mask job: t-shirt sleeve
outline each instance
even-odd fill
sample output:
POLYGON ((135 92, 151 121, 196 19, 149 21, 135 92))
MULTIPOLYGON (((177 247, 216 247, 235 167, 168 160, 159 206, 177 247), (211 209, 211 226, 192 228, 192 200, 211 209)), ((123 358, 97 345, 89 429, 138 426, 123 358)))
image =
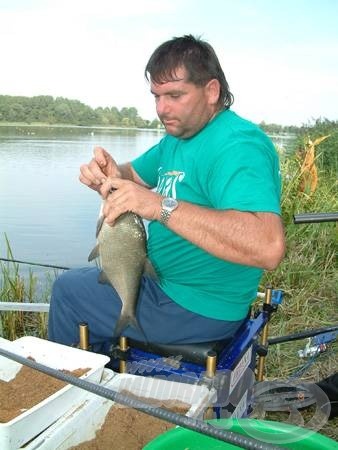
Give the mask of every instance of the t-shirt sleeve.
POLYGON ((248 142, 237 145, 236 144, 229 146, 226 152, 220 152, 219 156, 208 172, 208 178, 206 182, 209 198, 216 209, 236 209, 241 211, 262 212, 272 212, 280 214, 280 196, 281 184, 278 157, 274 147, 264 142, 248 142))
POLYGON ((160 142, 147 151, 132 161, 131 160, 131 164, 133 168, 144 182, 148 184, 152 189, 157 185, 158 177, 158 172, 160 161, 160 151, 161 153, 160 142))

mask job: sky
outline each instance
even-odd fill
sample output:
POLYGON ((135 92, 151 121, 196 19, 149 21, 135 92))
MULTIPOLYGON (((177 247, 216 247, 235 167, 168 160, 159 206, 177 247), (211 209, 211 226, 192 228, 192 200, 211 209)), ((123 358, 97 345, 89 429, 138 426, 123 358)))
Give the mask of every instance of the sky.
POLYGON ((261 122, 300 126, 319 118, 338 120, 338 0, 114 0, 0 0, 0 95, 50 95, 76 99, 92 107, 136 107, 141 118, 151 120, 156 117, 154 101, 144 76, 144 68, 155 47, 175 36, 190 34, 200 36, 214 46, 235 99, 232 109, 242 116, 257 123, 261 122))

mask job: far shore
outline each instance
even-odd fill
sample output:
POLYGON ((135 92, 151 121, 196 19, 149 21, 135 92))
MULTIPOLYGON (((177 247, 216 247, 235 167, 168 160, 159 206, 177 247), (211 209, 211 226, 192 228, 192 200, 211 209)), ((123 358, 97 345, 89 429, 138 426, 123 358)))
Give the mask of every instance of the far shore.
POLYGON ((91 129, 100 129, 107 130, 111 129, 116 130, 132 130, 153 131, 164 132, 164 127, 154 128, 147 128, 129 127, 117 126, 109 125, 111 126, 93 125, 86 125, 64 124, 52 124, 37 122, 38 123, 15 122, 0 122, 0 127, 10 127, 14 126, 27 127, 34 127, 57 128, 68 128, 91 129))

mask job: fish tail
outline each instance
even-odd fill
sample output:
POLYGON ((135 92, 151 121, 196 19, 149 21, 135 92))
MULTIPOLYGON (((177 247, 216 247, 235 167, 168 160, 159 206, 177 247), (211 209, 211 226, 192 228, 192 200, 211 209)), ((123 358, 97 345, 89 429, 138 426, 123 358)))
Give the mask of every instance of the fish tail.
POLYGON ((114 331, 113 338, 119 337, 127 326, 130 326, 139 331, 142 335, 145 342, 149 342, 145 334, 143 329, 137 320, 135 316, 124 316, 122 313, 119 319, 116 324, 114 331))
POLYGON ((114 338, 121 336, 124 330, 130 323, 130 318, 127 316, 125 316, 121 315, 117 322, 114 330, 113 337, 114 338))

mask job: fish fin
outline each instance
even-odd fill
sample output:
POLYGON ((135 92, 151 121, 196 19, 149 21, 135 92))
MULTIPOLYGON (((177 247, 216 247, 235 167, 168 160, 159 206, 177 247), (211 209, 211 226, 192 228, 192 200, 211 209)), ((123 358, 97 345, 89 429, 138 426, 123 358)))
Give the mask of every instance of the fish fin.
POLYGON ((99 245, 96 245, 92 250, 89 255, 88 258, 89 263, 91 261, 99 256, 99 245))
POLYGON ((153 265, 149 259, 147 258, 146 258, 143 271, 144 275, 147 275, 157 281, 159 280, 158 274, 157 274, 155 269, 153 265))
POLYGON ((105 284, 111 284, 108 278, 108 277, 104 271, 101 271, 99 275, 98 281, 100 282, 98 283, 105 284))
POLYGON ((96 227, 96 238, 97 238, 100 232, 105 219, 105 216, 101 215, 98 219, 96 227))

